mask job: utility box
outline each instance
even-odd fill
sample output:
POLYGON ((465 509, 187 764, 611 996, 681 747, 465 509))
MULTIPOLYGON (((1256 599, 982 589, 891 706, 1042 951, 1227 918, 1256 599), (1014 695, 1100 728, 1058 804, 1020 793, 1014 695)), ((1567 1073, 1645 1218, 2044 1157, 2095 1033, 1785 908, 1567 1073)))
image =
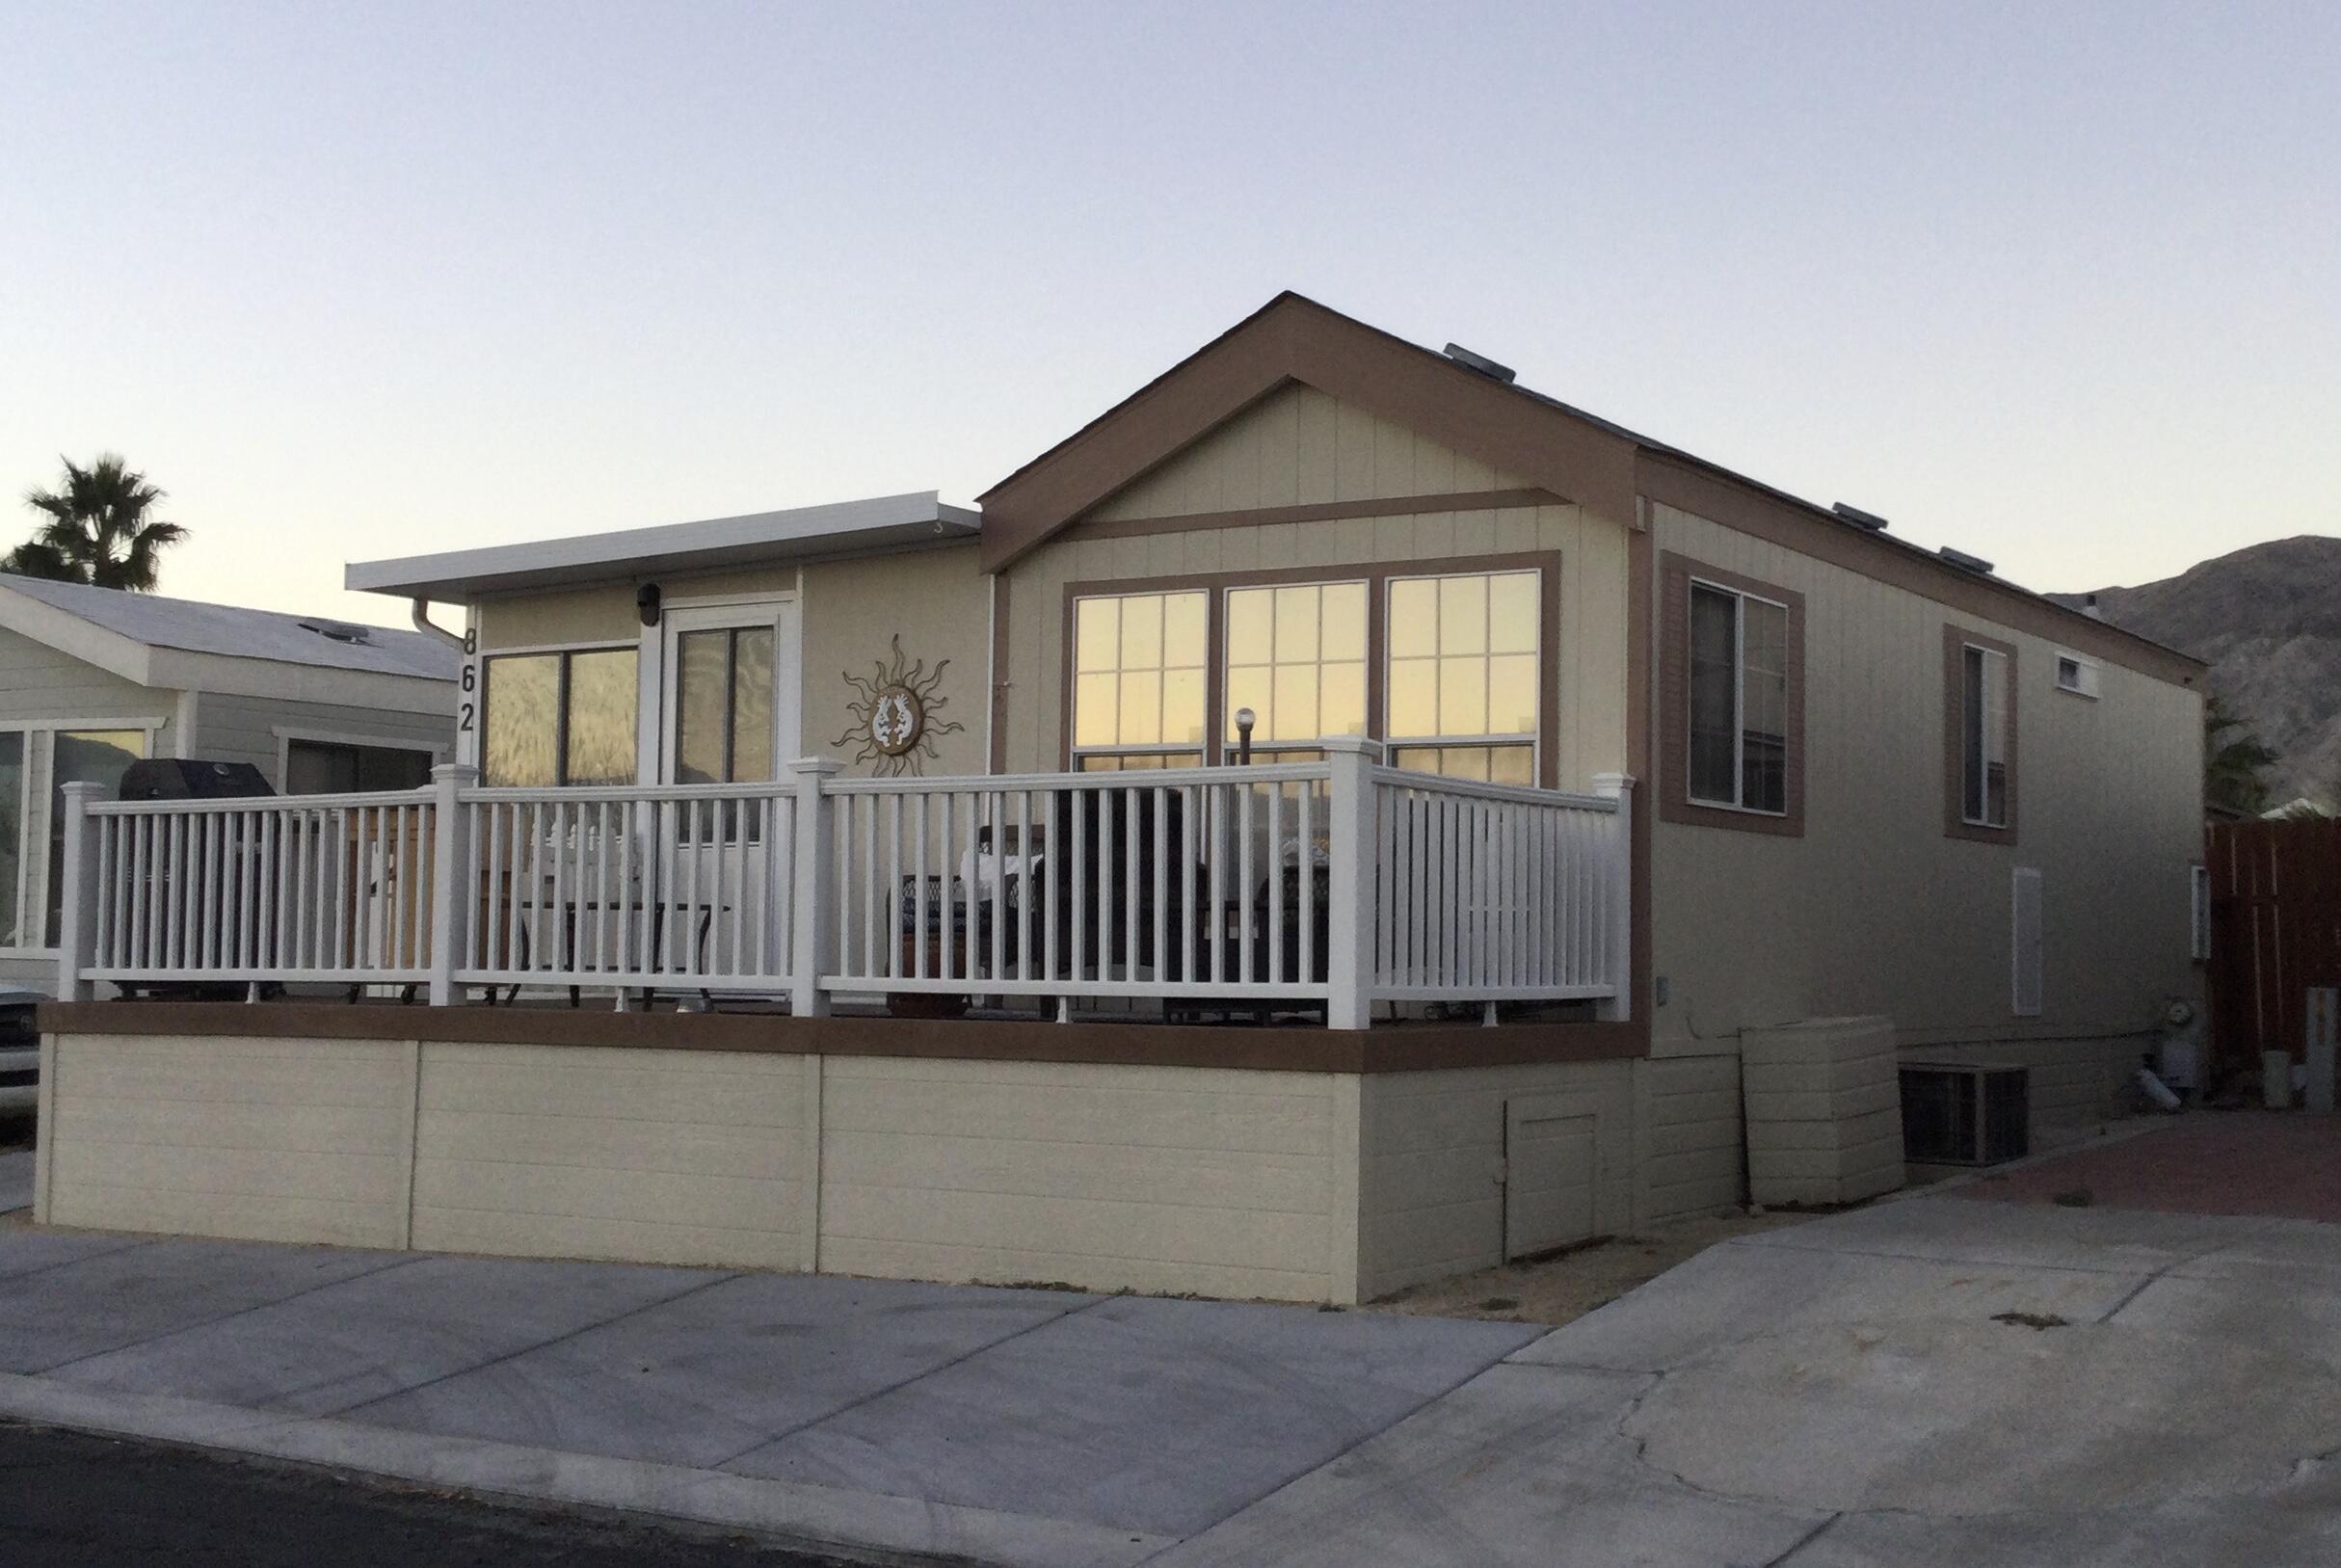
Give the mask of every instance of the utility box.
POLYGON ((1751 1203, 1763 1205, 1834 1205, 1857 1202, 1902 1186, 1905 1178, 1900 1082, 1892 1023, 1882 1016, 1812 1020, 1742 1032, 1742 1067, 1751 1203))

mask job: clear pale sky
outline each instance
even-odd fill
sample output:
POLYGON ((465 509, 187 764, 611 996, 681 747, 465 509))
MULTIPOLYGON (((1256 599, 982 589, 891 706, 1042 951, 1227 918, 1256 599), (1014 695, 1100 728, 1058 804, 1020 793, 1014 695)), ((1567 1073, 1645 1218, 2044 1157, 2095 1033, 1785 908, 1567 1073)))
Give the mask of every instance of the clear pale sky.
POLYGON ((1452 339, 1518 367, 1523 382, 1811 498, 1866 506, 1925 545, 1953 543, 2044 589, 2145 581, 2252 541, 2341 529, 2341 7, 2326 5, 517 5, 0 4, 0 544, 31 529, 17 495, 55 481, 58 456, 119 449, 173 493, 165 514, 195 531, 165 568, 165 593, 398 622, 402 605, 338 591, 342 562, 930 488, 962 502, 1287 286, 1434 348, 1452 339))

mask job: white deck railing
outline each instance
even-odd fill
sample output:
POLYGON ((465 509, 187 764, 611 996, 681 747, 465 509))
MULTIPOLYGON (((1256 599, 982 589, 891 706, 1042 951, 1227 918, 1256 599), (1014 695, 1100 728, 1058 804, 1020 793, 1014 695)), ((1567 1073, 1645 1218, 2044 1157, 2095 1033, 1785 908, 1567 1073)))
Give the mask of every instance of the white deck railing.
POLYGON ((426 985, 434 1004, 521 987, 785 995, 798 1014, 826 1013, 836 997, 923 992, 990 997, 1150 1001, 1193 1008, 1317 1005, 1334 1027, 1365 1027, 1376 1003, 1591 1000, 1623 1017, 1630 931, 1630 780, 1605 775, 1595 796, 1486 785, 1380 767, 1367 742, 1328 741, 1322 761, 1139 773, 846 780, 830 759, 799 760, 782 784, 524 790, 478 787, 470 768, 445 767, 418 793, 200 802, 104 802, 94 784, 67 784, 61 996, 87 998, 95 984, 327 982, 426 985))

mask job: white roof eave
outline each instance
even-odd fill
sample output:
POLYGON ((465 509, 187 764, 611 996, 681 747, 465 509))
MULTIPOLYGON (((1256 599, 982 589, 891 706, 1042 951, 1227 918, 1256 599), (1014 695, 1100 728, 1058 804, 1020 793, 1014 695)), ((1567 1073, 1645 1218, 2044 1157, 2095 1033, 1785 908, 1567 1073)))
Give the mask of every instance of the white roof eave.
POLYGON ((344 585, 350 590, 453 603, 493 595, 630 578, 639 578, 971 540, 977 532, 978 513, 940 502, 938 492, 926 492, 744 516, 347 565, 344 585))

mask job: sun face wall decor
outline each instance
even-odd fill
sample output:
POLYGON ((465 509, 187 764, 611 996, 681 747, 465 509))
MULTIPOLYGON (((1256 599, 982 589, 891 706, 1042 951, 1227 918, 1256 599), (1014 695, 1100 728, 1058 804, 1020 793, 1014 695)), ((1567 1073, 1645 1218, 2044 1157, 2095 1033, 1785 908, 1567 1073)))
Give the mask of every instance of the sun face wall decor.
POLYGON ((842 678, 857 695, 847 703, 853 723, 832 744, 857 748, 850 761, 870 764, 873 776, 922 775, 924 761, 935 756, 934 738, 965 729, 963 725, 938 716, 948 700, 939 692, 943 677, 951 660, 945 658, 928 672, 922 661, 907 663, 898 633, 891 639, 891 661, 875 661, 872 678, 865 678, 844 671, 842 678))

